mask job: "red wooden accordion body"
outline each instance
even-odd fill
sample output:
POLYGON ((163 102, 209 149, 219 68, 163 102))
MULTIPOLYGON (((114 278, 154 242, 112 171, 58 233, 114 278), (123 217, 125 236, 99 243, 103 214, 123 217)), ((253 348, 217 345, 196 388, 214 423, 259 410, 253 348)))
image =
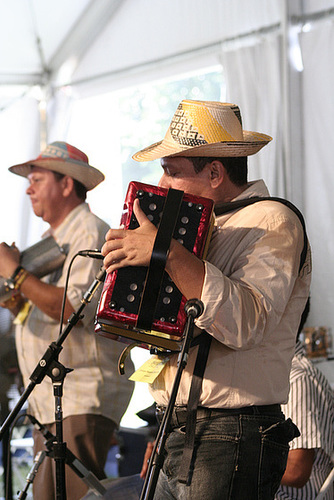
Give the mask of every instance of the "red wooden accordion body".
MULTIPOLYGON (((96 319, 96 333, 128 343, 135 342, 142 347, 149 348, 155 347, 166 351, 180 351, 182 344, 183 333, 187 318, 184 309, 186 301, 160 263, 154 264, 154 249, 149 267, 130 267, 122 268, 108 275, 105 281, 98 308, 96 319)), ((137 182, 130 182, 126 196, 121 223, 127 229, 134 229, 139 226, 132 209, 134 201, 138 197, 141 209, 158 229, 155 246, 159 237, 166 240, 165 234, 170 232, 170 236, 176 239, 186 248, 200 258, 204 258, 210 240, 213 223, 213 201, 206 198, 190 195, 177 190, 169 190, 137 182)), ((163 243, 167 258, 169 244, 168 239, 163 243)))

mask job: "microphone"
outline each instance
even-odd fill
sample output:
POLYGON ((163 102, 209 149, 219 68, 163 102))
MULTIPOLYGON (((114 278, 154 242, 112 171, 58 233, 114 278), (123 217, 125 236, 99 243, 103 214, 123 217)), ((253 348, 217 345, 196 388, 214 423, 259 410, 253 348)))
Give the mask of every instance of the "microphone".
POLYGON ((193 316, 191 317, 196 318, 198 317, 203 313, 204 309, 204 305, 202 301, 198 299, 194 298, 196 299, 189 299, 186 303, 184 307, 185 313, 186 311, 187 316, 193 316))
POLYGON ((88 257, 103 260, 104 258, 104 257, 101 252, 97 249, 92 249, 94 250, 82 250, 78 252, 78 255, 86 257, 88 257))

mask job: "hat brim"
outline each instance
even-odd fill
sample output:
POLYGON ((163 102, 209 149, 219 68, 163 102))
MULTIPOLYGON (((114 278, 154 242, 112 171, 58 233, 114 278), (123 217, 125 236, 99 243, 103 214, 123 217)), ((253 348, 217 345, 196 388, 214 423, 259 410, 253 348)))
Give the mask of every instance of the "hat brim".
POLYGON ((36 166, 71 177, 85 186, 88 192, 94 188, 105 179, 104 174, 97 169, 85 163, 74 160, 69 161, 67 160, 47 158, 38 159, 9 167, 9 171, 20 176, 27 177, 31 172, 32 167, 36 166))
POLYGON ((165 139, 149 146, 135 153, 132 158, 137 161, 148 161, 165 157, 170 156, 209 157, 238 157, 249 156, 255 154, 272 140, 272 137, 265 134, 248 131, 243 131, 243 141, 230 141, 214 143, 209 143, 193 147, 189 146, 183 146, 175 142, 168 141, 165 139))

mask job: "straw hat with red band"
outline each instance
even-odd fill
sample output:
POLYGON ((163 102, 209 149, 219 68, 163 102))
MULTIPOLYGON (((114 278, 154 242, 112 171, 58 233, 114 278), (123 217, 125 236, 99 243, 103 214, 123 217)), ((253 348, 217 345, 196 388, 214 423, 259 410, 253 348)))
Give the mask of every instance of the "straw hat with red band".
POLYGON ((67 175, 78 181, 85 186, 87 190, 91 190, 104 180, 104 174, 97 169, 89 165, 88 157, 83 152, 71 145, 65 142, 58 141, 50 144, 45 149, 36 159, 9 167, 10 171, 20 176, 27 177, 31 172, 31 166, 38 166, 51 171, 67 175))
POLYGON ((243 130, 240 110, 238 106, 234 104, 211 101, 204 101, 182 100, 173 118, 164 139, 134 154, 133 159, 140 161, 147 161, 169 156, 212 157, 239 157, 248 156, 256 153, 273 139, 270 136, 260 133, 243 130))

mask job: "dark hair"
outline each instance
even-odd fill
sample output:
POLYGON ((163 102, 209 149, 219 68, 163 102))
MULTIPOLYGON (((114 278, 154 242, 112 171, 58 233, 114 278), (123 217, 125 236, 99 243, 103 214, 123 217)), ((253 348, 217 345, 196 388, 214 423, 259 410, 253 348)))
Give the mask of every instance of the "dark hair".
MULTIPOLYGON (((77 197, 81 200, 84 201, 86 200, 87 190, 87 189, 83 184, 78 181, 74 179, 73 178, 74 184, 74 186, 77 197)), ((65 175, 57 172, 52 171, 55 177, 58 181, 65 177, 65 175)))
POLYGON ((187 157, 187 159, 191 161, 194 167, 195 172, 198 173, 202 171, 207 164, 216 161, 220 161, 225 168, 228 176, 232 183, 238 186, 244 186, 247 182, 248 170, 247 161, 247 157, 187 157))

